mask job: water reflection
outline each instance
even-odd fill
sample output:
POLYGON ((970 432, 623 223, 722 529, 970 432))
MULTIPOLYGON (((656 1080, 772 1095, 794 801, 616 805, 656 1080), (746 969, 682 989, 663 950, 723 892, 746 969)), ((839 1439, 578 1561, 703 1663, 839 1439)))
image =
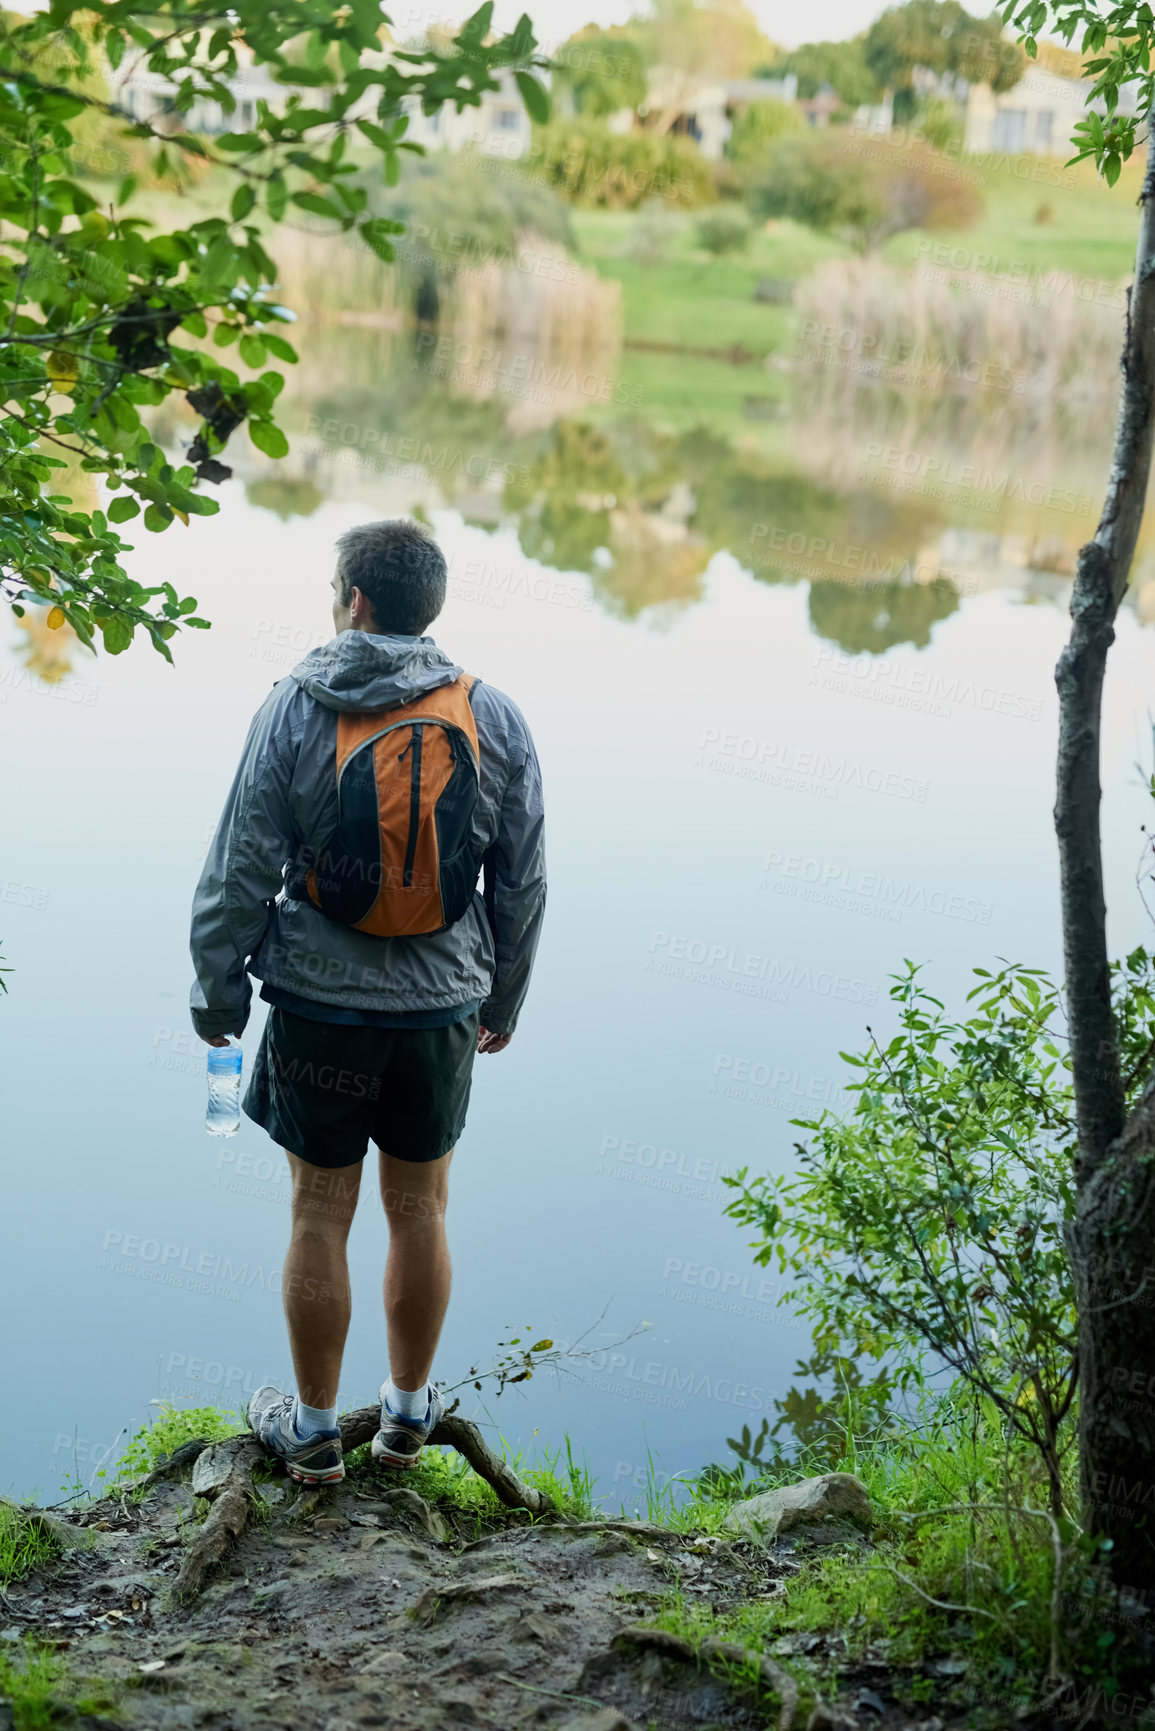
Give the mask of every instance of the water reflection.
MULTIPOLYGON (((436 370, 423 332, 320 330, 288 392, 294 449, 273 484, 258 464, 249 481, 249 498, 278 511, 306 511, 320 493, 374 493, 384 478, 409 489, 410 508, 427 507, 430 493, 491 533, 514 525, 522 553, 552 570, 588 574, 600 605, 623 620, 696 605, 710 560, 725 551, 763 584, 808 584, 809 619, 816 634, 847 652, 881 655, 898 644, 926 647, 934 626, 971 595, 996 584, 1056 598, 1064 586, 1033 584, 1037 575, 1071 576, 1077 547, 1092 531, 1110 425, 1085 418, 1082 439, 1060 443, 1067 429, 1032 402, 979 413, 972 402, 859 388, 824 394, 799 381, 783 422, 753 439, 742 424, 671 433, 638 407, 573 409, 572 373, 558 367, 554 409, 529 428, 509 400, 436 370)), ((542 399, 540 357, 528 352, 522 373, 542 399)))

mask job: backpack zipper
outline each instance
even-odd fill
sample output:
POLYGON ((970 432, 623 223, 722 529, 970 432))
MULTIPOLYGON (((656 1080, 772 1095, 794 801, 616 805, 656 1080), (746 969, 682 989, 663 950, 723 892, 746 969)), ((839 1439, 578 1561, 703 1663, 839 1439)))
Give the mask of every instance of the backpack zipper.
POLYGON ((409 830, 403 869, 402 888, 407 889, 412 887, 412 875, 416 849, 420 814, 420 795, 423 724, 413 724, 410 741, 397 758, 400 764, 411 751, 410 810, 409 830))

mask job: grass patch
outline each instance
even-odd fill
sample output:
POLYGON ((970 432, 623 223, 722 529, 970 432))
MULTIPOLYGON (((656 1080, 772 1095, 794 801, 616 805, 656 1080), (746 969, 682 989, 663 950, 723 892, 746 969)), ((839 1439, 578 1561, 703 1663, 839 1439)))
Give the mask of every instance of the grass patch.
POLYGON ((103 1679, 75 1676, 63 1660, 49 1648, 30 1641, 21 1644, 14 1655, 0 1652, 0 1698, 11 1704, 13 1731, 49 1731, 74 1714, 98 1718, 116 1708, 116 1697, 111 1685, 103 1679))
MULTIPOLYGON (((132 1437, 118 1461, 109 1488, 142 1477, 155 1468, 163 1458, 185 1443, 201 1438, 219 1442, 244 1430, 244 1421, 240 1414, 213 1407, 181 1409, 162 1403, 154 1417, 132 1437)), ((96 1478, 105 1479, 106 1471, 102 1468, 96 1478)))
POLYGON ((771 233, 755 229, 746 252, 716 260, 694 245, 695 223, 689 218, 672 236, 664 262, 644 265, 629 255, 641 218, 635 213, 574 211, 573 223, 582 262, 594 266, 602 277, 621 282, 626 337, 698 348, 728 349, 738 343, 761 356, 781 343, 790 308, 756 302, 753 295, 760 277, 801 279, 827 258, 845 256, 846 250, 840 243, 790 222, 777 223, 771 233))
POLYGON ((0 1503, 0 1587, 6 1586, 56 1558, 60 1553, 60 1547, 36 1522, 28 1520, 16 1509, 0 1503))
MULTIPOLYGON (((430 1506, 451 1519, 459 1534, 474 1537, 507 1524, 512 1515, 491 1488, 453 1448, 425 1447, 416 1467, 400 1473, 373 1463, 368 1444, 345 1456, 347 1476, 366 1488, 385 1489, 407 1488, 416 1491, 430 1506)), ((524 1482, 550 1496, 563 1518, 588 1519, 595 1515, 594 1481, 587 1464, 576 1458, 568 1435, 561 1449, 541 1449, 527 1462, 523 1451, 511 1451, 499 1437, 496 1443, 497 1450, 524 1482)))
POLYGON ((1115 1638, 1094 1601, 1090 1550, 1072 1522, 1046 1517, 1046 1485, 1037 1463, 1018 1444, 1010 1448, 993 1408, 978 1411, 942 1402, 865 1447, 847 1436, 841 1449, 764 1475, 727 1495, 713 1478, 696 1487, 673 1479, 648 1497, 652 1516, 677 1529, 717 1530, 734 1501, 824 1470, 852 1472, 865 1483, 876 1515, 872 1546, 836 1545, 809 1553, 780 1596, 748 1599, 720 1612, 672 1594, 654 1621, 697 1645, 709 1634, 772 1654, 785 1636, 814 1632, 843 1637, 850 1660, 880 1650, 897 1669, 910 1668, 908 1705, 999 1703, 1015 1709, 1044 1700, 1061 1676, 1112 1693, 1115 1638), (921 1662, 942 1656, 954 1661, 950 1675, 919 1675, 921 1662))

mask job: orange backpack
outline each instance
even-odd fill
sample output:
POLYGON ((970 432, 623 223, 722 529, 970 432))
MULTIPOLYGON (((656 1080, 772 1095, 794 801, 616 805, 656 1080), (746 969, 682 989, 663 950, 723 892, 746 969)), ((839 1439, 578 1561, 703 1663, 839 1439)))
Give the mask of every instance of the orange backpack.
POLYGON ((328 849, 286 885, 289 894, 311 903, 332 920, 372 935, 387 937, 411 936, 436 932, 460 919, 471 903, 481 865, 470 848, 470 829, 479 789, 478 739, 470 699, 476 676, 466 675, 405 705, 370 713, 339 713, 336 752, 338 828, 328 849))

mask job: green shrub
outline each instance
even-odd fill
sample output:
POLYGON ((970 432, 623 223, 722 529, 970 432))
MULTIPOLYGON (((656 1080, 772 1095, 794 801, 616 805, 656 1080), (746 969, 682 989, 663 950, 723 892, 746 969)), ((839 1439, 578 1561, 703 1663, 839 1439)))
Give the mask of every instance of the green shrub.
POLYGON ((929 148, 909 144, 900 148, 843 127, 784 136, 742 175, 750 210, 759 218, 786 217, 823 232, 839 236, 858 253, 870 253, 891 236, 909 229, 961 229, 971 225, 982 211, 982 199, 969 182, 941 174, 941 163, 929 148))
POLYGON ((694 236, 696 244, 703 250, 716 257, 745 250, 750 243, 751 227, 748 219, 742 210, 731 205, 721 204, 705 212, 696 224, 694 236))
MULTIPOLYGON (((798 1280, 788 1299, 829 1338, 849 1340, 858 1354, 889 1361, 900 1387, 920 1379, 926 1359, 936 1359, 997 1408, 1010 1432, 1038 1451, 1047 1473, 1052 1511, 1062 1508, 1063 1422, 1074 1398, 1076 1336, 1074 1291, 1062 1232, 1073 1211, 1073 1099, 1057 989, 1042 972, 1011 965, 994 976, 976 968, 976 1012, 963 1022, 950 1021, 909 962, 890 992, 900 1014, 900 1031, 884 1043, 873 1031, 867 1052, 841 1055, 859 1074, 848 1090, 858 1097, 849 1114, 796 1122, 813 1133, 798 1173, 749 1179, 745 1170, 727 1180, 739 1193, 726 1212, 758 1230, 757 1261, 789 1270, 798 1280)), ((1154 1026, 1150 958, 1138 951, 1117 974, 1117 1002, 1125 1040, 1146 1042, 1154 1026)))
POLYGON ((750 102, 735 118, 726 147, 726 155, 740 169, 764 157, 774 142, 784 135, 802 130, 805 123, 798 109, 791 104, 774 100, 750 102))
MULTIPOLYGON (((117 1464, 114 1482, 119 1483, 145 1475, 155 1467, 161 1459, 185 1443, 201 1438, 216 1442, 234 1435, 244 1428, 240 1415, 214 1407, 178 1409, 161 1402, 156 1416, 137 1432, 127 1445, 117 1464)), ((96 1477, 105 1478, 103 1468, 96 1477)))
POLYGON ((556 120, 535 130, 533 148, 521 167, 531 179, 545 183, 575 205, 611 209, 636 209, 655 199, 687 209, 712 202, 717 193, 712 169, 693 144, 672 136, 639 129, 618 135, 596 120, 556 120))

